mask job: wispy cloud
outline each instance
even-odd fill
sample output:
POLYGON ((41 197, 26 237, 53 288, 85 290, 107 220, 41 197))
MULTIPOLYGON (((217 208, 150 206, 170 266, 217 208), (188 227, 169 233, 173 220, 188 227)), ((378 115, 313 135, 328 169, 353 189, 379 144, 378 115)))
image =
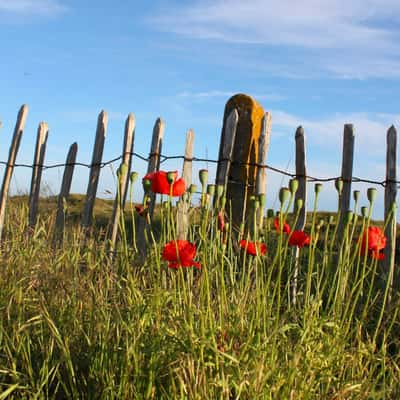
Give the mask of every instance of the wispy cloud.
MULTIPOLYGON (((194 99, 199 99, 222 98, 227 99, 238 93, 235 91, 231 91, 209 90, 211 91, 195 92, 184 91, 177 94, 177 97, 181 98, 194 99)), ((252 97, 258 100, 281 101, 285 99, 285 97, 281 95, 271 93, 269 94, 264 94, 258 93, 260 94, 253 94, 252 97)))
POLYGON ((0 13, 4 13, 20 15, 50 16, 58 14, 63 12, 68 9, 66 5, 61 2, 57 0, 0 0, 0 13))
POLYGON ((297 2, 289 0, 274 1, 270 0, 254 0, 247 2, 240 0, 214 0, 197 2, 177 8, 170 7, 151 19, 159 29, 193 38, 232 43, 264 45, 284 51, 288 48, 300 52, 297 62, 306 61, 315 62, 326 72, 337 76, 363 78, 372 76, 387 77, 400 76, 400 47, 399 43, 400 31, 394 17, 400 13, 400 2, 393 0, 354 0, 350 1, 340 0, 304 0, 297 2))

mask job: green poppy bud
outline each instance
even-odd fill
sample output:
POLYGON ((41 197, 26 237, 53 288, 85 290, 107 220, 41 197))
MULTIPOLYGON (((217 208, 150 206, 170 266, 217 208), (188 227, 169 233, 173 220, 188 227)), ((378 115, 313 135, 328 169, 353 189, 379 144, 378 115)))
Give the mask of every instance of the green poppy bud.
POLYGON ((367 191, 367 197, 369 201, 371 204, 375 201, 377 193, 377 190, 374 188, 368 188, 367 191))
POLYGON ((203 169, 199 170, 199 179, 203 188, 205 188, 208 182, 208 170, 206 169, 203 169))
POLYGON ((226 198, 225 196, 221 198, 221 208, 224 209, 226 204, 226 198))
POLYGON ((300 210, 303 206, 303 200, 302 198, 298 198, 297 200, 296 198, 295 207, 296 205, 296 210, 300 210))
POLYGON ((360 197, 360 191, 356 190, 354 190, 353 193, 353 197, 355 202, 358 202, 360 197))
POLYGON ((337 178, 336 180, 335 178, 335 187, 339 195, 342 193, 343 187, 343 180, 341 178, 337 178))
POLYGON ((139 174, 136 172, 134 171, 130 173, 130 180, 132 184, 138 179, 139 174))
POLYGON ((191 194, 195 194, 197 191, 197 186, 195 184, 191 184, 189 187, 189 193, 191 194))
POLYGON ((118 169, 117 171, 117 175, 118 179, 120 179, 125 176, 128 170, 128 168, 127 164, 123 163, 122 163, 118 169))
POLYGON ((297 179, 291 179, 289 182, 289 189, 291 193, 291 194, 295 194, 297 192, 299 185, 299 183, 297 179))
POLYGON ((170 171, 168 172, 167 173, 167 180, 170 185, 174 183, 176 179, 177 175, 177 172, 175 171, 170 171))
POLYGON ((322 188, 322 184, 320 183, 316 183, 314 187, 314 190, 316 194, 319 194, 322 188))
POLYGON ((349 210, 345 214, 345 216, 344 221, 345 219, 345 224, 350 224, 352 222, 353 216, 353 212, 349 210))
POLYGON ((228 231, 229 229, 229 222, 225 222, 224 225, 224 229, 223 227, 224 231, 228 231))
POLYGON ((367 218, 368 214, 368 207, 364 206, 362 207, 361 208, 361 213, 364 218, 367 218))
POLYGON ((213 196, 215 193, 216 185, 212 184, 208 184, 210 185, 207 185, 207 194, 211 196, 213 196))
POLYGON ((284 187, 280 189, 279 194, 279 199, 281 204, 283 204, 288 200, 290 196, 290 192, 288 188, 284 187))
POLYGON ((328 224, 331 225, 333 224, 334 220, 334 216, 332 215, 330 215, 328 219, 328 224))
POLYGON ((391 210, 394 214, 395 212, 396 214, 397 206, 396 202, 393 202, 391 206, 391 210))
POLYGON ((143 179, 142 182, 143 188, 145 193, 149 193, 147 192, 151 191, 152 183, 150 179, 143 179))
POLYGON ((224 185, 220 185, 220 184, 216 186, 217 197, 218 199, 221 198, 224 193, 224 185))

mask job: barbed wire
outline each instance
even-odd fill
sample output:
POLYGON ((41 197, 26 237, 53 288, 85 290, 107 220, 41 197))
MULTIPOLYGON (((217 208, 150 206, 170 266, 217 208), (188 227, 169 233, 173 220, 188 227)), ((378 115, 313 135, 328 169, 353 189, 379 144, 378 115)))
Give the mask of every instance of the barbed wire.
POLYGON ((127 154, 138 158, 146 162, 150 161, 155 156, 160 156, 160 165, 168 160, 179 159, 195 162, 219 163, 228 162, 234 166, 250 166, 258 168, 264 168, 291 178, 305 178, 307 182, 332 182, 338 179, 342 179, 343 182, 364 183, 379 185, 384 187, 389 183, 394 183, 400 187, 400 181, 395 180, 381 180, 381 181, 356 177, 352 177, 351 179, 343 179, 339 176, 321 178, 309 175, 300 175, 293 173, 284 170, 267 164, 238 162, 225 158, 217 160, 215 159, 202 158, 196 157, 188 158, 182 155, 177 155, 169 156, 161 154, 152 153, 147 157, 135 152, 128 152, 112 159, 99 163, 86 163, 80 162, 48 164, 30 164, 18 163, 10 164, 7 162, 0 160, 0 165, 16 167, 31 168, 40 167, 45 170, 70 166, 77 166, 89 168, 96 167, 103 168, 107 166, 123 159, 127 154))

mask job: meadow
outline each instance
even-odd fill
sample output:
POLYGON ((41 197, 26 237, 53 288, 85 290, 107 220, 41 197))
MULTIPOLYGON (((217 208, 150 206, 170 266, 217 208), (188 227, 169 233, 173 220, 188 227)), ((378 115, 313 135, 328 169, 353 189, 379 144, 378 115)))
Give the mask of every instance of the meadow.
POLYGON ((185 196, 190 205, 187 243, 176 241, 176 197, 165 195, 159 201, 151 228, 147 232, 147 252, 145 257, 138 251, 135 240, 139 218, 149 218, 146 207, 136 207, 128 199, 120 227, 120 238, 115 253, 110 257, 106 225, 112 205, 98 199, 93 230, 82 246, 82 233, 78 223, 81 199, 73 195, 66 209, 68 222, 62 243, 53 242, 54 213, 52 200, 41 200, 42 211, 34 232, 27 229, 28 210, 24 199, 12 199, 6 218, 6 228, 0 252, 0 399, 397 399, 400 394, 399 343, 400 302, 397 290, 387 284, 391 279, 382 268, 380 256, 384 240, 376 244, 370 229, 383 226, 371 220, 375 191, 368 191, 368 207, 359 208, 360 196, 366 198, 367 194, 356 194, 354 212, 346 212, 343 232, 338 231, 339 213, 329 214, 318 211, 318 194, 323 187, 316 185, 313 211, 309 212, 303 235, 293 233, 298 215, 291 213, 295 184, 281 191, 279 216, 270 209, 260 224, 256 220, 263 199, 252 198, 250 202, 249 225, 238 232, 232 228, 223 191, 211 186, 203 190, 200 203, 185 196))

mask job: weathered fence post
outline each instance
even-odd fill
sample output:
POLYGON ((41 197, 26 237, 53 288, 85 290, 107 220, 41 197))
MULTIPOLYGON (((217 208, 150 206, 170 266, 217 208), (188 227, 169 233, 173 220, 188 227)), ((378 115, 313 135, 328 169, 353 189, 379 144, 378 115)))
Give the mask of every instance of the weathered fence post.
POLYGON ((116 242, 121 214, 123 214, 128 187, 134 141, 135 119, 134 115, 131 112, 126 119, 121 167, 127 166, 121 169, 121 173, 123 173, 119 178, 117 193, 114 202, 113 215, 112 213, 111 225, 110 248, 112 257, 116 242))
POLYGON ((60 192, 58 197, 56 217, 55 226, 55 239, 62 242, 65 222, 65 206, 69 196, 75 164, 78 146, 75 141, 70 147, 67 155, 60 192))
POLYGON ((220 154, 218 162, 218 166, 216 174, 216 185, 223 185, 225 192, 227 185, 229 176, 229 172, 235 140, 238 120, 238 113, 236 109, 233 109, 228 116, 225 124, 223 133, 224 141, 222 144, 222 149, 220 149, 220 154))
POLYGON ((384 215, 386 223, 385 235, 387 239, 387 244, 384 250, 384 270, 385 278, 390 286, 389 299, 391 295, 393 285, 395 258, 396 236, 396 210, 392 209, 395 205, 397 192, 396 173, 397 145, 397 133, 395 127, 392 125, 387 132, 387 144, 386 167, 386 182, 384 200, 385 208, 384 215))
MULTIPOLYGON (((185 146, 184 159, 182 171, 182 178, 184 179, 186 186, 186 190, 188 189, 191 183, 192 179, 192 165, 193 151, 194 133, 192 129, 189 129, 186 135, 186 141, 185 146)), ((187 199, 187 195, 183 195, 179 201, 177 208, 177 239, 186 241, 189 227, 188 220, 188 212, 190 205, 187 199)))
MULTIPOLYGON (((307 205, 306 206, 307 197, 306 162, 305 137, 303 126, 299 126, 296 130, 295 137, 295 149, 296 178, 299 184, 295 196, 294 212, 298 217, 294 230, 303 230, 306 222, 306 215, 307 205), (298 207, 298 201, 301 199, 302 205, 299 211, 298 207)), ((295 253, 295 264, 293 273, 292 296, 292 301, 295 305, 297 301, 297 289, 298 283, 299 263, 300 249, 296 246, 295 253)))
MULTIPOLYGON (((160 161, 160 157, 162 149, 162 142, 164 133, 165 125, 164 121, 158 118, 153 129, 153 133, 148 165, 147 173, 151 173, 159 170, 160 161)), ((146 239, 145 230, 148 234, 147 222, 145 218, 138 218, 137 235, 137 245, 142 258, 144 258, 146 254, 146 239)), ((154 211, 156 194, 150 192, 148 195, 150 202, 148 209, 148 215, 151 219, 154 211)))
POLYGON ((93 211, 97 190, 101 167, 101 163, 107 127, 108 117, 106 111, 102 110, 98 117, 95 142, 93 151, 92 160, 89 179, 84 209, 82 217, 81 224, 85 237, 92 223, 93 215, 93 211))
POLYGON ((8 195, 10 183, 13 172, 15 162, 18 151, 28 112, 28 105, 23 105, 20 109, 18 115, 15 127, 11 145, 9 151, 9 156, 7 165, 2 185, 0 200, 0 239, 1 241, 4 226, 5 214, 6 206, 8 195))
POLYGON ((353 128, 353 124, 345 124, 344 127, 343 144, 342 165, 342 169, 341 176, 343 183, 343 187, 341 195, 340 206, 340 218, 338 230, 339 237, 342 237, 342 235, 344 224, 344 220, 346 212, 350 209, 351 187, 352 181, 353 163, 354 149, 354 140, 355 138, 353 128))
POLYGON ((255 184, 259 151, 258 150, 262 119, 264 115, 264 111, 260 104, 255 101, 252 97, 242 94, 238 94, 230 98, 226 104, 224 114, 224 120, 220 144, 219 159, 222 159, 222 151, 226 142, 225 133, 225 126, 229 115, 232 110, 236 109, 238 113, 238 120, 232 157, 232 161, 229 169, 226 195, 227 199, 227 207, 231 213, 230 218, 232 223, 232 227, 240 232, 244 226, 248 204, 251 195, 255 195, 255 184))
POLYGON ((29 227, 32 231, 34 229, 37 221, 37 214, 41 180, 42 173, 48 135, 48 126, 46 122, 41 122, 38 128, 36 145, 33 166, 29 199, 29 227))
MULTIPOLYGON (((266 112, 262 118, 261 129, 258 146, 258 163, 265 166, 270 142, 271 128, 271 112, 266 112)), ((267 176, 265 167, 258 167, 257 170, 256 179, 255 194, 259 199, 263 198, 263 201, 260 201, 260 206, 257 212, 257 226, 261 229, 263 224, 266 190, 267 176)))
POLYGON ((296 178, 299 184, 298 189, 295 195, 294 213, 299 213, 299 216, 294 230, 303 230, 305 225, 306 220, 307 200, 307 194, 306 167, 306 159, 305 140, 305 136, 303 127, 299 126, 296 131, 295 135, 296 149, 295 157, 296 171, 296 178), (297 207, 298 205, 297 203, 300 199, 302 202, 302 206, 299 211, 297 207))

